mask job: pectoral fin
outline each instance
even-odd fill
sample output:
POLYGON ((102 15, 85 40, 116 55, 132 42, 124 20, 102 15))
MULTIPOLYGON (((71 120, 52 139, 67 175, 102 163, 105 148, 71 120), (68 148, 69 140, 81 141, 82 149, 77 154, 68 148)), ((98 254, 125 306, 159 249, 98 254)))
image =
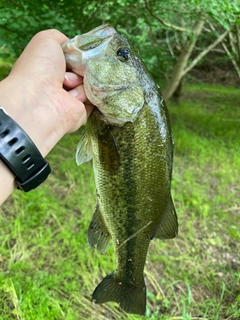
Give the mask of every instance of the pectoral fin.
POLYGON ((97 204, 95 211, 93 215, 92 220, 89 226, 88 233, 88 242, 90 246, 95 247, 95 245, 97 249, 100 253, 104 253, 107 251, 111 237, 103 217, 100 211, 99 205, 97 204))
POLYGON ((175 209, 171 196, 170 197, 168 207, 165 213, 154 237, 160 239, 170 239, 175 238, 178 232, 178 223, 177 216, 175 210, 175 209))
POLYGON ((76 156, 76 161, 77 165, 81 165, 82 163, 90 161, 92 158, 92 146, 91 139, 87 130, 84 134, 77 147, 76 156))

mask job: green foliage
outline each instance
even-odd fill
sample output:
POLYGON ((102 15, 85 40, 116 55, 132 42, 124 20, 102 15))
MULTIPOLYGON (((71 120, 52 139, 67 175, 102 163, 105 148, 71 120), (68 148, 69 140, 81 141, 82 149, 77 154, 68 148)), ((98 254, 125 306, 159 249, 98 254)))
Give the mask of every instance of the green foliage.
POLYGON ((7 7, 1 8, 0 13, 0 48, 6 46, 7 46, 9 53, 13 52, 18 56, 24 48, 33 36, 33 35, 42 30, 54 28, 58 29, 72 37, 80 30, 76 30, 74 22, 72 18, 62 14, 63 13, 59 11, 50 9, 46 4, 42 6, 38 7, 29 7, 26 1, 26 4, 20 4, 15 7, 7 7))
MULTIPOLYGON (((223 29, 230 29, 239 19, 240 6, 238 0, 229 1, 225 0, 217 1, 206 0, 202 1, 196 0, 179 1, 175 0, 160 2, 153 0, 119 0, 115 1, 109 0, 86 0, 55 0, 49 1, 43 0, 35 2, 28 0, 3 0, 0 9, 0 47, 7 46, 8 50, 18 55, 36 32, 49 28, 56 28, 63 32, 70 37, 90 30, 103 23, 110 23, 122 34, 126 36, 139 51, 141 56, 156 79, 166 82, 170 75, 186 39, 193 36, 192 31, 193 26, 200 17, 211 21, 217 31, 221 33, 223 29), (179 31, 175 27, 186 29, 186 33, 179 31)), ((202 50, 216 39, 216 32, 209 32, 205 31, 197 44, 202 50)), ((200 51, 195 51, 194 56, 200 51)))
MULTIPOLYGON (((239 231, 239 184, 240 150, 239 126, 240 112, 237 102, 240 98, 239 90, 232 88, 197 86, 187 87, 187 94, 180 105, 169 104, 169 108, 175 140, 175 150, 174 171, 172 184, 173 196, 179 219, 179 235, 175 240, 152 240, 146 264, 145 275, 148 290, 146 319, 157 320, 215 319, 220 320, 226 319, 237 320, 240 316, 239 231)), ((123 313, 114 302, 96 306, 91 301, 91 295, 95 287, 106 274, 114 269, 115 256, 112 247, 104 256, 89 247, 86 241, 87 230, 96 201, 93 173, 91 163, 76 167, 74 154, 79 138, 79 132, 65 137, 48 156, 53 172, 42 186, 28 194, 17 191, 0 209, 0 299, 1 319, 12 319, 17 313, 19 320, 46 320, 124 319, 135 320, 143 318, 123 313)))

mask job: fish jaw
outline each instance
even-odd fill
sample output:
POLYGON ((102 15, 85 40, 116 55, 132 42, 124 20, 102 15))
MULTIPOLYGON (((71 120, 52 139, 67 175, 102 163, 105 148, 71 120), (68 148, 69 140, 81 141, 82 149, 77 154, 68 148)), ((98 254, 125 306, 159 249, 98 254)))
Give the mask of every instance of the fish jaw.
POLYGON ((67 41, 62 45, 62 48, 65 56, 67 67, 77 74, 84 76, 85 66, 87 62, 91 59, 96 59, 99 55, 103 55, 107 48, 109 43, 113 37, 116 33, 115 29, 108 25, 105 25, 98 27, 87 33, 80 35, 75 36, 74 38, 67 41))

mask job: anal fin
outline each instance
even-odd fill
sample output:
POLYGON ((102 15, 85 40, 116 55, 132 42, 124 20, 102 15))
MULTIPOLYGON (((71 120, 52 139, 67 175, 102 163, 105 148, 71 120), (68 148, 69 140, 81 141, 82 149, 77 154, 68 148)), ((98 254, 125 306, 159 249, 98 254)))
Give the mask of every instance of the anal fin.
POLYGON ((109 246, 109 244, 111 237, 103 217, 100 211, 99 204, 97 204, 90 224, 88 230, 88 243, 93 247, 97 246, 96 247, 99 252, 102 253, 106 252, 109 246))

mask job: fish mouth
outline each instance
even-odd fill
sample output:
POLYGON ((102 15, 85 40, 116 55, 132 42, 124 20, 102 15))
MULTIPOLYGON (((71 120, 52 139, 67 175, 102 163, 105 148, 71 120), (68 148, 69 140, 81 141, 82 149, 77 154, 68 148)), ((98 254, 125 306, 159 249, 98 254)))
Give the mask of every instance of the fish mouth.
POLYGON ((102 25, 85 34, 75 36, 75 37, 62 44, 62 48, 67 62, 67 67, 72 68, 73 72, 78 70, 74 70, 74 65, 78 60, 78 66, 79 64, 83 65, 85 61, 101 54, 106 50, 109 43, 117 32, 114 28, 109 25, 102 25))

